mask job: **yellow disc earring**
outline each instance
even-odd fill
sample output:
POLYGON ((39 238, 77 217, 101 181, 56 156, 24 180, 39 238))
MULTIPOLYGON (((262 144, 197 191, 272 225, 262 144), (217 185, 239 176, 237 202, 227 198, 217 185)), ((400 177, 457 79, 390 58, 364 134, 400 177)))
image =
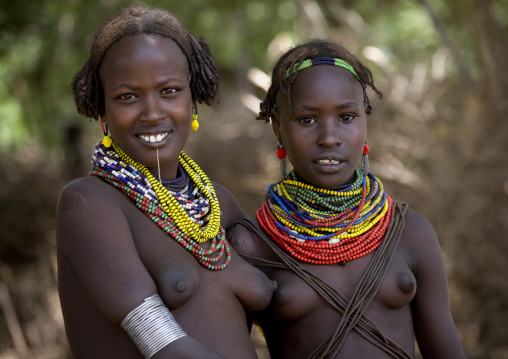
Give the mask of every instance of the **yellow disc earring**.
POLYGON ((103 140, 102 141, 103 145, 107 148, 111 147, 113 141, 111 137, 108 134, 107 126, 107 122, 103 122, 102 116, 101 118, 101 126, 104 136, 103 140))
POLYGON ((195 133, 198 130, 199 126, 198 120, 197 105, 195 105, 193 109, 192 118, 193 116, 192 128, 195 133))

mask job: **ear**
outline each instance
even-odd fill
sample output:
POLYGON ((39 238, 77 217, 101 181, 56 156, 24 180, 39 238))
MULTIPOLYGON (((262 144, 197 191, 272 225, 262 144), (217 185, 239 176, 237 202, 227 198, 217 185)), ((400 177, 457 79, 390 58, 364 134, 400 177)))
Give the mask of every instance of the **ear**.
POLYGON ((277 110, 278 109, 272 108, 271 111, 271 122, 273 131, 277 138, 278 139, 282 138, 281 137, 280 132, 280 116, 277 110))

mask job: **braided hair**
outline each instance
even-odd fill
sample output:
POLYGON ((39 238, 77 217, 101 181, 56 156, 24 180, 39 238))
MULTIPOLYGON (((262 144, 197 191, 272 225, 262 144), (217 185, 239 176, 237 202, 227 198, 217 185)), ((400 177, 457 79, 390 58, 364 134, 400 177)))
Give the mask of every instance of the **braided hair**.
POLYGON ((99 76, 99 70, 105 54, 110 47, 124 37, 139 34, 156 34, 174 40, 187 58, 191 77, 190 88, 193 100, 211 105, 218 93, 220 80, 208 45, 201 39, 196 39, 184 28, 173 14, 163 10, 146 6, 134 6, 122 10, 121 12, 105 21, 95 34, 88 59, 80 71, 75 75, 72 84, 76 105, 78 113, 96 120, 105 113, 104 95, 99 76))
MULTIPOLYGON (((275 104, 278 91, 281 90, 286 95, 291 94, 291 89, 298 75, 298 71, 289 71, 289 76, 287 76, 288 69, 294 69, 296 64, 300 64, 306 60, 321 57, 328 57, 341 59, 347 62, 353 67, 364 87, 364 99, 366 107, 366 113, 370 114, 372 109, 370 102, 365 90, 365 85, 369 86, 382 99, 382 93, 375 87, 372 74, 370 70, 360 62, 360 60, 346 49, 332 41, 316 39, 301 44, 292 48, 283 55, 280 58, 275 65, 272 74, 271 84, 266 95, 260 105, 260 111, 256 119, 270 122, 271 110, 275 104)), ((291 98, 289 95, 289 100, 291 103, 291 98)))

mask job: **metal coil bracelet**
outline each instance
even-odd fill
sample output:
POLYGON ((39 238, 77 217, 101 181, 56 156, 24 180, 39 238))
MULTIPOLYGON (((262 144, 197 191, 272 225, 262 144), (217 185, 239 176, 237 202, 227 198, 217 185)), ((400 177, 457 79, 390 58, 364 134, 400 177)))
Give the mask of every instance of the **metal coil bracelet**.
POLYGON ((121 326, 129 335, 145 358, 149 359, 156 353, 164 347, 174 341, 187 335, 178 324, 158 294, 154 294, 144 300, 144 302, 129 313, 122 322, 121 326))

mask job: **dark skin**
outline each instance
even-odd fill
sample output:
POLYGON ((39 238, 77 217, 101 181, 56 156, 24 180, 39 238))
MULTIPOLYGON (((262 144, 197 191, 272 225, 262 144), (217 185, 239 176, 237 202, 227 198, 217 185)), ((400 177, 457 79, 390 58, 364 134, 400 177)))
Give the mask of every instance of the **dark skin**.
MULTIPOLYGON (((325 188, 331 188, 347 182, 352 176, 361 156, 366 135, 366 119, 361 85, 349 71, 336 66, 318 65, 300 71, 292 89, 292 106, 280 90, 277 99, 277 109, 272 111, 272 124, 275 135, 283 142, 289 158, 297 174, 302 181, 325 188)), ((365 313, 385 335, 414 357, 415 353, 414 341, 416 337, 423 358, 465 358, 449 308, 446 273, 437 237, 432 226, 422 215, 409 210, 405 217, 405 226, 392 261, 377 293, 365 313)), ((306 358, 336 329, 341 316, 294 272, 277 268, 260 267, 267 276, 278 283, 278 288, 269 307, 255 315, 264 333, 272 358, 306 358)), ((301 264, 327 282, 347 298, 351 297, 374 253, 348 262, 343 266, 337 264, 323 265, 301 264)), ((280 261, 264 241, 242 226, 237 226, 228 234, 236 251, 250 256, 280 261)), ((390 358, 387 354, 363 338, 354 330, 349 333, 341 350, 335 358, 390 358)))
MULTIPOLYGON (((267 307, 276 286, 263 273, 246 262, 233 252, 231 262, 226 270, 212 271, 204 267, 184 248, 160 229, 121 192, 97 177, 93 176, 73 181, 62 190, 57 209, 57 223, 59 290, 67 335, 73 358, 143 358, 134 343, 120 325, 125 316, 153 294, 159 294, 164 302, 188 336, 174 341, 155 354, 152 358, 257 358, 250 336, 245 311, 257 311, 267 307)), ((170 179, 177 176, 178 153, 183 149, 190 131, 193 101, 189 87, 190 78, 187 59, 173 40, 157 35, 142 34, 123 38, 108 49, 99 73, 105 94, 106 112, 103 117, 108 123, 112 139, 132 158, 148 167, 152 174, 170 179), (157 150, 160 166, 157 162, 157 150)), ((228 230, 244 213, 230 192, 218 184, 214 184, 221 208, 221 225, 228 230)), ((206 249, 210 244, 206 242, 201 245, 206 249)))

